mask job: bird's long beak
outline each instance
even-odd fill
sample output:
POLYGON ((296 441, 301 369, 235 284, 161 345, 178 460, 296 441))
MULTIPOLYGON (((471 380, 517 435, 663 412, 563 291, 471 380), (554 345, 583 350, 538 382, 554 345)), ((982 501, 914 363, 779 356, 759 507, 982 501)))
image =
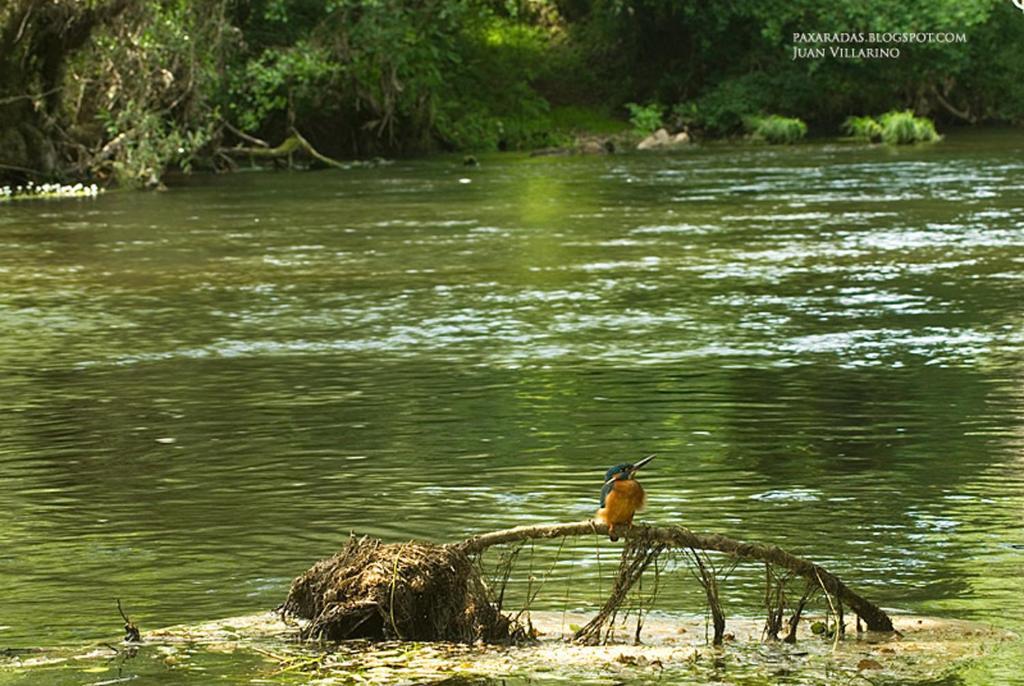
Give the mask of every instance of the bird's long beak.
MULTIPOLYGON (((633 465, 629 471, 630 476, 637 471, 656 457, 657 456, 653 454, 644 458, 633 465)), ((610 484, 616 481, 616 477, 611 477, 613 478, 607 480, 604 485, 610 484)))
POLYGON ((653 454, 646 457, 634 464, 631 471, 635 473, 637 471, 647 464, 657 456, 653 454))

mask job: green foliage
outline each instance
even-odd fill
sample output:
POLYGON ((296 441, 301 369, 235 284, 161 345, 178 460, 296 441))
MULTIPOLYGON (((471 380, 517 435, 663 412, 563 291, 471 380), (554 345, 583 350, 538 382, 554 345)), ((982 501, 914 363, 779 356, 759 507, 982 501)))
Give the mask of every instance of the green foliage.
POLYGON ((969 113, 975 119, 988 119, 1024 125, 1024 52, 1006 46, 1024 46, 1024 18, 1013 3, 997 3, 988 20, 971 33, 962 65, 956 76, 955 88, 943 89, 947 97, 969 113))
POLYGON ((915 116, 911 110, 904 111, 890 111, 880 117, 881 135, 882 140, 888 144, 906 144, 937 141, 941 138, 937 133, 933 123, 929 118, 915 116))
POLYGON ((642 105, 630 102, 625 105, 629 113, 629 118, 634 130, 638 135, 645 136, 649 135, 663 126, 663 122, 662 118, 664 109, 659 103, 650 103, 646 105, 642 105))
POLYGON ((431 126, 431 135, 448 147, 467 150, 524 149, 560 144, 563 138, 555 132, 549 103, 530 84, 543 70, 547 44, 547 35, 540 27, 518 24, 506 18, 484 13, 475 17, 476 27, 460 35, 457 58, 451 67, 449 75, 437 89, 436 115, 431 126))
POLYGON ((845 134, 851 137, 873 142, 881 141, 882 137, 883 129, 875 118, 868 116, 850 116, 843 123, 841 129, 845 134))
MULTIPOLYGON (((533 147, 551 142, 550 104, 535 91, 531 83, 543 69, 550 36, 545 27, 503 16, 478 0, 420 3, 409 0, 274 0, 263 3, 263 11, 250 14, 243 30, 268 44, 259 52, 254 51, 232 67, 227 109, 242 129, 272 137, 292 122, 307 128, 330 127, 350 148, 363 154, 428 149, 437 144, 447 148, 469 150, 533 147)), ((549 14, 525 12, 539 21, 549 14)))
POLYGON ((747 124, 754 138, 765 141, 771 144, 791 144, 803 139, 807 132, 807 125, 801 120, 797 118, 791 118, 778 115, 771 115, 760 117, 752 117, 747 124))
POLYGON ((105 128, 112 142, 112 169, 114 176, 122 186, 136 188, 157 186, 166 167, 174 165, 186 172, 190 171, 195 155, 211 140, 211 127, 187 129, 179 127, 161 117, 158 112, 142 109, 135 103, 128 103, 124 108, 105 118, 105 128))
POLYGON ((336 76, 340 67, 324 49, 300 41, 293 46, 268 48, 233 73, 230 78, 227 108, 242 130, 254 132, 276 115, 287 115, 291 106, 310 111, 322 103, 322 97, 330 86, 332 76, 336 76))
POLYGON ((672 111, 678 125, 701 130, 706 135, 713 137, 736 135, 749 128, 746 123, 760 112, 780 105, 775 96, 778 90, 773 82, 761 75, 756 74, 725 81, 695 100, 681 103, 675 106, 672 111))

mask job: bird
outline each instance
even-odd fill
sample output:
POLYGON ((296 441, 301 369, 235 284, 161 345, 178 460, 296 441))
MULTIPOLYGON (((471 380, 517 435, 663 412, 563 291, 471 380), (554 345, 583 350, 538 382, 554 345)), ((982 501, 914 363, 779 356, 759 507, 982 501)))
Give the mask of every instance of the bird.
POLYGON ((596 515, 597 520, 607 523, 609 538, 613 542, 619 540, 615 527, 631 526, 635 513, 644 507, 646 500, 644 488, 634 479, 637 471, 654 459, 655 455, 650 455, 635 463, 624 463, 611 468, 607 471, 601 492, 600 505, 596 515))

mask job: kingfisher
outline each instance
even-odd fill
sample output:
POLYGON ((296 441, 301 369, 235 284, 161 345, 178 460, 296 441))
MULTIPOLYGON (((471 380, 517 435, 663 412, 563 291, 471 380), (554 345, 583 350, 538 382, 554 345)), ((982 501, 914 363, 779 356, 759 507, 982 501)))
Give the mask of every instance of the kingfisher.
POLYGON ((605 476, 605 482, 601 491, 600 508, 597 512, 597 519, 607 524, 610 541, 618 541, 616 530, 617 526, 628 528, 632 523, 635 513, 644 507, 646 500, 646 493, 635 477, 637 471, 654 459, 655 455, 650 455, 634 464, 626 463, 615 466, 608 470, 605 476))

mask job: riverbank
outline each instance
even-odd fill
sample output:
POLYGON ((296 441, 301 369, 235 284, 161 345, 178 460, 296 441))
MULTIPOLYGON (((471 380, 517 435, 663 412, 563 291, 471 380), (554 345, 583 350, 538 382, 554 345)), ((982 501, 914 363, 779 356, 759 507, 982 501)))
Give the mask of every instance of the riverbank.
MULTIPOLYGON (((347 170, 368 169, 392 165, 436 161, 455 161, 468 171, 482 164, 499 163, 525 156, 536 158, 619 155, 671 155, 677 153, 691 154, 700 149, 728 154, 737 149, 756 150, 770 144, 756 135, 709 138, 691 136, 685 131, 668 132, 662 128, 652 134, 636 130, 627 122, 577 108, 568 108, 569 114, 560 115, 561 128, 554 129, 551 138, 560 144, 531 149, 482 152, 471 154, 436 151, 428 154, 394 159, 374 158, 366 160, 334 160, 299 148, 279 154, 268 154, 272 149, 267 147, 262 155, 249 155, 234 147, 232 166, 220 169, 205 168, 201 164, 187 171, 169 170, 150 190, 189 185, 189 179, 200 179, 209 174, 217 175, 254 171, 309 170, 333 168, 347 170)), ((40 183, 28 182, 23 185, 0 187, 0 201, 92 197, 118 186, 108 179, 108 185, 75 183, 40 183)), ((808 150, 833 145, 897 153, 897 149, 884 143, 850 136, 829 135, 816 131, 812 136, 795 144, 797 148, 808 150)), ((990 126, 986 127, 961 127, 948 130, 953 142, 939 145, 969 146, 1003 136, 1016 137, 1024 134, 1024 128, 990 126)), ((919 149, 926 149, 936 143, 918 143, 919 149)))

